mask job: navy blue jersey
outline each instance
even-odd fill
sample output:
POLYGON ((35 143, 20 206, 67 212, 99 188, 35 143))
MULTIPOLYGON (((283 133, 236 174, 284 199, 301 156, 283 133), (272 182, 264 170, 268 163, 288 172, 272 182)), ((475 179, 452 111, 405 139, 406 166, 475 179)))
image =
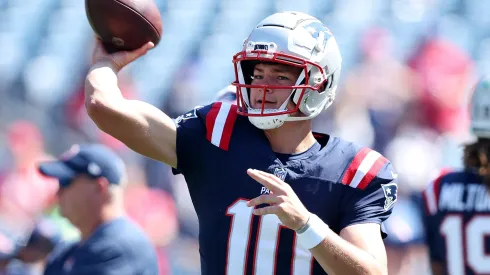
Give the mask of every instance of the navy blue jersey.
POLYGON ((263 131, 253 126, 246 117, 237 116, 235 105, 219 102, 208 106, 198 108, 176 119, 177 129, 177 151, 178 165, 174 172, 184 174, 199 221, 201 266, 203 275, 284 274, 300 275, 325 273, 315 261, 309 251, 298 245, 294 231, 283 227, 275 215, 253 216, 253 207, 246 207, 247 201, 260 195, 270 193, 267 189, 247 175, 247 169, 252 168, 275 174, 289 184, 309 211, 316 214, 337 233, 347 226, 362 223, 381 223, 388 218, 396 199, 397 187, 394 172, 388 160, 375 151, 326 135, 316 134, 317 143, 304 153, 288 155, 274 153, 263 131))
POLYGON ((70 274, 83 275, 158 275, 158 266, 157 257, 155 249, 143 231, 132 222, 125 218, 121 218, 102 225, 85 241, 62 246, 54 251, 47 263, 44 274, 47 275, 68 275, 70 274))
POLYGON ((425 226, 427 242, 430 252, 431 261, 443 264, 446 268, 447 274, 490 274, 490 199, 487 189, 482 183, 482 178, 473 171, 468 170, 450 172, 446 171, 429 184, 423 193, 425 209, 425 226))

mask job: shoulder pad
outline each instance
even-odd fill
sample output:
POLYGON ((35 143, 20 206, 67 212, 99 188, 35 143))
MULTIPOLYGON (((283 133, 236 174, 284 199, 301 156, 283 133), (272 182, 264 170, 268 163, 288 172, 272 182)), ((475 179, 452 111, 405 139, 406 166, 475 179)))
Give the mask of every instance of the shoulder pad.
POLYGON ((206 131, 206 138, 214 145, 222 149, 227 151, 230 143, 233 127, 237 117, 237 106, 233 104, 222 102, 217 102, 212 104, 210 108, 205 117, 206 131))
POLYGON ((437 214, 438 208, 440 184, 446 175, 447 175, 453 172, 451 169, 442 169, 439 173, 434 179, 430 181, 426 188, 423 192, 423 197, 424 201, 425 209, 428 214, 433 215, 437 214))
POLYGON ((386 179, 393 180, 397 178, 397 174, 393 170, 388 160, 378 152, 366 147, 364 147, 356 152, 348 164, 341 179, 342 184, 363 190, 372 182, 374 178, 379 177, 386 179), (389 169, 382 169, 390 165, 389 169))

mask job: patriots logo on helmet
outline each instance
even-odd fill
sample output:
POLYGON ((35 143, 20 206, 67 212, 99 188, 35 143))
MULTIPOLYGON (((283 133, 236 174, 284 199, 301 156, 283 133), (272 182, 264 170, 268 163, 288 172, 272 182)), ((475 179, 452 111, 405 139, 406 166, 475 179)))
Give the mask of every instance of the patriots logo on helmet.
POLYGON ((326 46, 326 44, 329 38, 333 36, 330 30, 324 25, 320 22, 313 22, 309 24, 304 26, 304 29, 314 38, 318 41, 317 44, 318 50, 323 50, 326 46))
POLYGON ((391 183, 389 184, 384 184, 381 185, 384 193, 385 199, 385 203, 384 208, 385 210, 389 210, 394 204, 397 200, 397 184, 395 183, 391 183))

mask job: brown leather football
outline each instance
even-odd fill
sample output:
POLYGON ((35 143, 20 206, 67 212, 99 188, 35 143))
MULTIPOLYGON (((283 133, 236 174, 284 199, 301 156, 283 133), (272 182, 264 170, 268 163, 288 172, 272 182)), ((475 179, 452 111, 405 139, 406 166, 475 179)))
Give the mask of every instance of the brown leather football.
POLYGON ((162 22, 160 13, 156 3, 152 0, 85 0, 85 5, 87 17, 90 24, 95 33, 101 39, 105 49, 110 53, 121 51, 134 50, 151 41, 156 45, 159 43, 162 33, 162 22))

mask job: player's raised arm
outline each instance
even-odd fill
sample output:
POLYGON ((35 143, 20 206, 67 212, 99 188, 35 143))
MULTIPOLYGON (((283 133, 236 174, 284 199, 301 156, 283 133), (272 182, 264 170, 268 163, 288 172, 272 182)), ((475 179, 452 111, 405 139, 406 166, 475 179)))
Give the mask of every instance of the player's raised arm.
POLYGON ((173 120, 156 107, 141 101, 124 99, 118 86, 117 72, 122 68, 144 54, 153 47, 153 43, 148 43, 139 49, 131 52, 118 52, 114 54, 107 54, 98 40, 93 55, 93 64, 86 78, 85 85, 85 104, 88 114, 100 129, 119 140, 133 150, 148 157, 164 162, 173 167, 177 165, 176 146, 176 127, 173 120))

